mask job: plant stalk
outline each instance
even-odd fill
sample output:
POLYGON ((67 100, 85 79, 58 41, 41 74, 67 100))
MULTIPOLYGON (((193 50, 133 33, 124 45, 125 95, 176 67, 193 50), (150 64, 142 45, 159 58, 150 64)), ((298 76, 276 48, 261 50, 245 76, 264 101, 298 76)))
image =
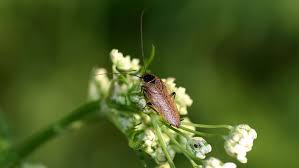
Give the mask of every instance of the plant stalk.
POLYGON ((152 123, 155 130, 160 144, 162 149, 169 164, 171 168, 175 168, 175 165, 172 160, 167 149, 166 143, 165 142, 162 136, 161 128, 160 127, 158 123, 159 122, 157 116, 154 114, 151 115, 152 121, 152 123))
POLYGON ((12 145, 11 147, 4 151, 0 153, 0 167, 3 168, 8 168, 12 167, 16 165, 42 145, 54 138, 61 133, 72 128, 75 124, 76 123, 81 121, 88 116, 89 116, 96 113, 96 112, 100 110, 100 101, 94 101, 85 104, 80 107, 58 121, 48 126, 47 128, 43 129, 30 137, 21 143, 20 144, 12 145))

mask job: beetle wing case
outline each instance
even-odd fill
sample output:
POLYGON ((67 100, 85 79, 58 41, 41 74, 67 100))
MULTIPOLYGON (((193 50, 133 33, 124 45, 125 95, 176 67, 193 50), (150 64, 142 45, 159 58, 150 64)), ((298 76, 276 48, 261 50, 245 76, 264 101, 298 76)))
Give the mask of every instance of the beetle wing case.
POLYGON ((155 77, 155 78, 146 82, 144 80, 144 83, 142 87, 144 95, 153 108, 154 109, 168 122, 172 125, 178 127, 180 126, 180 116, 176 105, 167 88, 162 80, 157 77, 155 77))

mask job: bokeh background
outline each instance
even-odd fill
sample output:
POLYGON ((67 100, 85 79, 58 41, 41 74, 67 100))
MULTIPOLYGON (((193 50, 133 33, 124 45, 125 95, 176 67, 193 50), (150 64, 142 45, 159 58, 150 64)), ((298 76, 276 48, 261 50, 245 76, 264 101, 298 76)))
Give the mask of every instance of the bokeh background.
MULTIPOLYGON (((156 57, 150 69, 161 77, 176 77, 178 85, 185 87, 195 102, 188 112, 194 122, 213 124, 225 123, 229 124, 248 123, 258 131, 258 137, 253 150, 249 154, 249 163, 238 167, 265 168, 298 167, 299 133, 298 135, 299 85, 299 1, 287 0, 259 0, 241 1, 237 0, 221 1, 192 0, 178 1, 160 1, 84 0, 62 1, 58 0, 0 0, 0 108, 9 125, 13 141, 18 142, 63 116, 86 101, 87 87, 91 69, 96 66, 110 68, 109 55, 111 49, 116 48, 125 53, 140 58, 140 23, 139 19, 142 9, 147 8, 144 18, 144 38, 145 52, 149 54, 151 43, 157 47, 156 57)), ((108 121, 104 120, 86 127, 76 132, 62 135, 46 144, 29 157, 28 161, 42 163, 51 168, 142 167, 136 155, 128 146, 125 137, 108 121)), ((221 142, 216 142, 216 148, 213 154, 226 161, 233 160, 224 154, 221 142)), ((189 163, 181 156, 176 156, 177 167, 190 167, 189 163)))

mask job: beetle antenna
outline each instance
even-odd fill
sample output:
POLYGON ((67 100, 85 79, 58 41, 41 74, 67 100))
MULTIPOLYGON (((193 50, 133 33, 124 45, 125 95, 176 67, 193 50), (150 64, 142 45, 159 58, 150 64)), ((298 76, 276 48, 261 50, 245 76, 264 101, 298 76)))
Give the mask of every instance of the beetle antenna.
POLYGON ((114 75, 112 74, 119 75, 124 75, 125 74, 133 76, 140 78, 142 78, 142 77, 134 74, 126 73, 117 73, 113 72, 115 73, 111 72, 108 72, 104 73, 94 74, 94 76, 103 75, 110 74, 114 75))
POLYGON ((145 64, 144 49, 143 38, 143 18, 145 11, 145 9, 143 9, 140 16, 140 38, 141 52, 143 64, 144 66, 145 64))

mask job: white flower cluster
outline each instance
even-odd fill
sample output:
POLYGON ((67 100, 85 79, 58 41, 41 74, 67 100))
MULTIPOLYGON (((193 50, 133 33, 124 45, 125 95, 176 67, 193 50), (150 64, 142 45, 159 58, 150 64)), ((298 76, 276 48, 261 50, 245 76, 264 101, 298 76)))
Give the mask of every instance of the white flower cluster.
MULTIPOLYGON (((158 148, 154 151, 156 152, 152 155, 153 159, 154 157, 155 159, 158 164, 162 164, 166 162, 167 162, 166 156, 165 155, 161 147, 158 148)), ((167 150, 172 160, 174 159, 175 153, 176 153, 172 147, 168 145, 167 148, 167 150)))
POLYGON ((176 86, 175 82, 174 84, 175 78, 169 78, 165 79, 162 79, 162 80, 166 85, 170 92, 176 92, 175 103, 176 101, 177 107, 181 115, 187 115, 187 107, 191 106, 193 102, 193 101, 190 97, 186 92, 186 89, 182 87, 176 87, 176 86))
POLYGON ((116 68, 125 71, 138 71, 140 69, 139 60, 140 59, 135 59, 135 58, 131 60, 130 56, 128 55, 124 57, 123 54, 116 49, 113 49, 110 53, 111 59, 113 63, 113 71, 117 71, 116 68))
POLYGON ((101 89, 101 91, 105 93, 106 94, 107 94, 109 90, 110 84, 111 83, 107 75, 107 70, 103 68, 100 68, 95 70, 95 76, 96 74, 95 80, 101 89))
POLYGON ((146 129, 144 133, 144 137, 143 139, 144 143, 143 147, 144 147, 146 153, 150 154, 154 153, 155 148, 157 148, 158 142, 157 136, 156 135, 152 129, 146 129))
POLYGON ((236 126, 232 129, 226 140, 224 145, 225 149, 229 155, 234 156, 242 163, 246 163, 247 161, 246 154, 251 150, 253 145, 253 141, 257 138, 257 134, 256 131, 249 126, 245 124, 241 124, 236 126))
POLYGON ((141 121, 141 116, 137 114, 132 114, 134 115, 123 116, 119 116, 117 119, 118 123, 122 128, 125 132, 126 131, 130 129, 133 129, 138 130, 144 126, 141 123, 140 125, 141 121))
POLYGON ((189 140, 189 147, 190 147, 192 152, 194 153, 197 158, 203 159, 207 156, 205 155, 213 150, 212 149, 211 145, 206 142, 202 137, 194 137, 189 140))
POLYGON ((111 82, 108 77, 106 69, 102 68, 96 68, 98 69, 94 69, 92 74, 93 76, 89 84, 88 97, 91 100, 97 100, 102 97, 106 97, 108 94, 111 82))
MULTIPOLYGON (((157 163, 162 164, 166 162, 167 161, 164 153, 158 142, 158 138, 154 131, 150 128, 146 128, 144 132, 143 142, 144 142, 142 146, 145 152, 151 156, 155 159, 157 163)), ((167 149, 172 159, 174 158, 175 154, 175 153, 174 149, 170 146, 169 145, 170 140, 168 136, 164 134, 162 134, 164 142, 167 144, 167 149)))
POLYGON ((230 162, 224 163, 219 160, 219 159, 212 157, 208 158, 208 159, 203 161, 203 165, 199 167, 202 168, 235 168, 237 167, 234 163, 230 162))
MULTIPOLYGON (((108 95, 109 89, 112 82, 108 78, 106 69, 102 68, 97 68, 99 69, 95 69, 93 73, 94 77, 90 83, 89 84, 89 99, 92 100, 96 100, 104 96, 104 97, 108 95)), ((137 72, 140 68, 139 61, 139 59, 131 59, 130 55, 124 56, 120 51, 119 53, 117 49, 113 49, 110 53, 111 59, 113 63, 112 69, 113 73, 119 73, 119 71, 118 70, 130 72, 135 71, 137 72)), ((122 84, 117 87, 114 88, 114 94, 118 98, 114 99, 121 104, 125 104, 125 97, 118 95, 126 95, 127 92, 129 88, 136 84, 136 82, 140 82, 135 78, 131 78, 131 77, 127 79, 129 80, 128 84, 122 84)))

